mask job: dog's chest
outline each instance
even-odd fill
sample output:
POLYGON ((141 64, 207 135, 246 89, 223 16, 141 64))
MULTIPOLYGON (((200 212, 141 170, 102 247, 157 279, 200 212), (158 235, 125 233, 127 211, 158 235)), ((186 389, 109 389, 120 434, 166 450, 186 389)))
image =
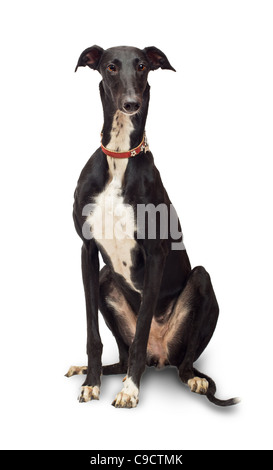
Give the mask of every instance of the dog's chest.
POLYGON ((110 179, 103 192, 96 197, 95 202, 95 209, 88 220, 90 225, 92 234, 96 241, 106 254, 115 272, 122 275, 131 286, 134 287, 131 280, 132 256, 132 252, 136 246, 136 242, 134 238, 135 227, 134 212, 132 207, 124 203, 124 199, 122 195, 122 185, 124 173, 128 162, 128 159, 117 161, 108 156, 109 161, 110 179))
MULTIPOLYGON (((94 209, 86 221, 90 226, 92 234, 98 245, 106 255, 114 271, 124 277, 131 287, 135 288, 131 279, 132 257, 132 253, 136 246, 134 235, 136 228, 134 213, 133 207, 125 203, 122 193, 125 172, 128 164, 128 159, 118 159, 107 156, 109 168, 109 179, 103 191, 94 199, 94 209)), ((118 139, 113 136, 108 146, 127 145, 121 131, 119 134, 120 138, 118 139)))

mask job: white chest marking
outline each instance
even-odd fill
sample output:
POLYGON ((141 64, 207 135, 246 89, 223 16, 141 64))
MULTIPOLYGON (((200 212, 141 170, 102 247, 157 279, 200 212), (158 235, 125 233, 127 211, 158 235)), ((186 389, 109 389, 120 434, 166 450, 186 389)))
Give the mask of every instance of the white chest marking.
MULTIPOLYGON (((87 217, 86 221, 90 226, 93 236, 109 257, 114 270, 123 276, 130 285, 134 288, 131 279, 131 273, 132 261, 131 254, 136 245, 134 237, 135 227, 134 213, 133 209, 129 204, 125 204, 122 194, 122 187, 124 176, 128 162, 128 158, 122 159, 117 159, 107 156, 109 168, 109 179, 104 191, 97 196, 94 201, 95 207, 94 211, 87 217)), ((106 145, 109 150, 120 151, 128 151, 130 147, 130 134, 133 128, 130 117, 123 114, 118 110, 113 119, 110 142, 106 145)))

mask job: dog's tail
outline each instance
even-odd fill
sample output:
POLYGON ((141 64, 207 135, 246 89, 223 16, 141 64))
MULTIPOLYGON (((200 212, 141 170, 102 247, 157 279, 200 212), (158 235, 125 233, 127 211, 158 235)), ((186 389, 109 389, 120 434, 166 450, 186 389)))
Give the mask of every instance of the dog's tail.
POLYGON ((206 396, 210 402, 211 402, 218 406, 224 406, 222 407, 234 405, 240 402, 240 398, 232 398, 224 400, 219 399, 215 397, 216 390, 216 386, 214 381, 211 378, 204 374, 198 371, 194 368, 194 374, 199 377, 204 378, 208 381, 209 385, 208 389, 206 393, 206 396))

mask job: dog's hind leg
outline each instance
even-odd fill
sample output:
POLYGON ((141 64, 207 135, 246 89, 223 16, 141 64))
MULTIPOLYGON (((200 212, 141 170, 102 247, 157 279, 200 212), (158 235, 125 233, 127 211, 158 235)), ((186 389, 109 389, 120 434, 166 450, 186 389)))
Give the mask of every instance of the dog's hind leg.
MULTIPOLYGON (((107 365, 102 367, 102 374, 105 375, 125 374, 127 371, 127 365, 120 362, 115 364, 107 365)), ((75 375, 86 375, 87 373, 87 366, 71 366, 65 376, 69 378, 75 375)))
POLYGON ((178 367, 179 375, 182 381, 187 384, 192 392, 206 395, 209 400, 218 405, 223 406, 227 406, 237 403, 238 399, 218 400, 215 396, 216 386, 212 379, 204 374, 196 370, 193 365, 209 343, 217 323, 219 313, 219 309, 209 275, 203 267, 200 266, 193 269, 190 274, 187 283, 178 300, 174 312, 174 316, 171 321, 175 323, 176 329, 174 336, 168 345, 170 362, 178 367))
POLYGON ((206 393, 208 386, 207 380, 197 377, 194 371, 193 364, 198 358, 204 350, 212 337, 218 319, 219 309, 209 275, 203 267, 199 266, 192 270, 188 279, 185 289, 188 299, 188 313, 184 327, 184 332, 182 328, 182 355, 179 359, 179 374, 182 381, 188 384, 191 390, 201 394, 206 393))
MULTIPOLYGON (((119 362, 114 364, 108 365, 102 367, 102 374, 105 375, 125 374, 127 371, 127 365, 128 364, 119 362)), ((71 366, 68 371, 65 375, 67 377, 71 377, 75 375, 86 375, 87 373, 87 366, 71 366)))
POLYGON ((87 366, 71 366, 68 371, 65 375, 66 377, 70 377, 76 375, 80 375, 87 374, 87 366))

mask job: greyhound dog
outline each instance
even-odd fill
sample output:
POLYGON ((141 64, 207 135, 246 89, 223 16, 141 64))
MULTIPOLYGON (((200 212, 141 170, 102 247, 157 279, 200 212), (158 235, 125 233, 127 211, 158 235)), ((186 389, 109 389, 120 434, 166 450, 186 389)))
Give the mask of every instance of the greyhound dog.
POLYGON ((104 118, 100 146, 91 157, 81 172, 75 192, 73 216, 76 230, 82 241, 82 272, 86 303, 87 325, 87 347, 88 365, 83 367, 72 366, 66 375, 87 374, 79 395, 80 403, 99 398, 101 374, 126 374, 122 389, 112 403, 115 407, 135 408, 139 400, 140 381, 146 366, 164 367, 173 366, 178 369, 179 376, 192 392, 203 394, 216 405, 227 406, 239 402, 236 398, 221 400, 215 397, 216 386, 211 378, 197 371, 193 365, 209 343, 217 323, 219 309, 209 275, 201 265, 192 269, 184 246, 180 223, 162 182, 146 140, 145 129, 150 93, 148 73, 159 68, 175 71, 164 53, 156 47, 148 47, 142 50, 134 47, 115 47, 105 50, 98 46, 93 46, 83 51, 75 68, 87 66, 100 72, 102 79, 99 86, 104 118), (98 318, 99 309, 115 338, 119 353, 119 362, 111 365, 102 366, 102 343, 99 331, 98 318), (99 252, 104 262, 104 266, 100 271, 99 262, 99 252))

